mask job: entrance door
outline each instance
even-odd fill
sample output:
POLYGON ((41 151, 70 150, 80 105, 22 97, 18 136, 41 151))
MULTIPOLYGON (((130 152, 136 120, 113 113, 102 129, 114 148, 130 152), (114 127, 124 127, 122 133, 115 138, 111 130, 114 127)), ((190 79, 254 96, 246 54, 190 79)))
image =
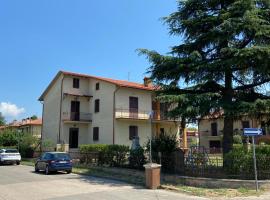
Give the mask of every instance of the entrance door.
POLYGON ((138 118, 138 97, 129 97, 129 112, 130 118, 138 118))
POLYGON ((80 119, 80 102, 78 101, 71 101, 71 113, 70 118, 71 116, 71 121, 79 121, 80 119))
POLYGON ((78 148, 78 144, 79 130, 78 128, 70 128, 69 131, 69 147, 72 148, 78 148))

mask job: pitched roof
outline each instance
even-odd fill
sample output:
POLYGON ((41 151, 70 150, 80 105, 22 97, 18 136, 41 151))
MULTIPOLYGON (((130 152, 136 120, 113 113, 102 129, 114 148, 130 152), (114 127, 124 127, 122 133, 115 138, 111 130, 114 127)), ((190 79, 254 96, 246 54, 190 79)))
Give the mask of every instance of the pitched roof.
POLYGON ((158 89, 158 87, 152 85, 146 86, 143 84, 138 83, 134 82, 127 81, 101 77, 93 76, 84 74, 69 72, 63 71, 59 71, 58 73, 46 89, 43 93, 39 99, 39 101, 43 101, 44 97, 55 82, 62 74, 65 75, 79 77, 87 78, 91 78, 103 81, 114 84, 121 87, 125 87, 138 89, 143 90, 153 91, 158 89))
POLYGON ((42 125, 42 120, 43 119, 39 118, 34 120, 29 119, 25 120, 22 121, 20 126, 33 125, 42 125))

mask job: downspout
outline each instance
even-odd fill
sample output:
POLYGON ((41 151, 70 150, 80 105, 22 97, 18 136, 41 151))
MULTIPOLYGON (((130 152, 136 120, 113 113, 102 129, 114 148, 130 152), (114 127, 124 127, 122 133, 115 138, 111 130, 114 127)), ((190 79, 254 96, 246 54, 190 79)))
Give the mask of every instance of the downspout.
POLYGON ((120 86, 116 86, 116 88, 113 95, 113 144, 115 144, 115 121, 116 113, 115 115, 116 109, 116 93, 120 88, 120 86))
POLYGON ((61 81, 61 91, 60 106, 60 114, 59 127, 58 142, 60 145, 61 141, 61 129, 62 125, 61 127, 62 117, 62 108, 63 94, 63 88, 64 74, 63 77, 61 81))

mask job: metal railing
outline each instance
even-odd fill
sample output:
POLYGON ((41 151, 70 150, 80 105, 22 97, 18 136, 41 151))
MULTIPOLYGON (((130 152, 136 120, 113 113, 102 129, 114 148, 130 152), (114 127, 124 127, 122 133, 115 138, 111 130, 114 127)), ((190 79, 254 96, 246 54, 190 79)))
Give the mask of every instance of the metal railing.
MULTIPOLYGON (((115 116, 116 118, 133 119, 143 119, 145 120, 150 119, 150 115, 151 111, 140 110, 136 109, 130 109, 116 108, 115 111, 115 116)), ((153 112, 153 120, 166 120, 175 121, 178 119, 175 119, 171 118, 166 115, 166 112, 155 110, 153 112)))
POLYGON ((92 120, 92 115, 91 113, 81 112, 63 112, 62 119, 65 121, 74 121, 87 122, 91 122, 92 120))

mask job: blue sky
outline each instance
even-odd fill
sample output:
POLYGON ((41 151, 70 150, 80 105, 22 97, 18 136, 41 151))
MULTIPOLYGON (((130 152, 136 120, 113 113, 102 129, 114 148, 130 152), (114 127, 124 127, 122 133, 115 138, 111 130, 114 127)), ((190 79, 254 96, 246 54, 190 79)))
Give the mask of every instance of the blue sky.
POLYGON ((0 101, 0 107, 9 121, 15 118, 20 119, 34 114, 41 116, 43 106, 36 100, 59 70, 71 71, 126 80, 130 73, 130 81, 141 82, 149 65, 145 57, 139 56, 135 49, 142 48, 152 49, 165 53, 169 51, 169 47, 179 43, 179 39, 168 35, 168 29, 160 19, 176 10, 176 0, 116 0, 112 1, 84 0, 13 0, 0 2, 0 63, 1 75, 0 82, 1 86, 0 101))

